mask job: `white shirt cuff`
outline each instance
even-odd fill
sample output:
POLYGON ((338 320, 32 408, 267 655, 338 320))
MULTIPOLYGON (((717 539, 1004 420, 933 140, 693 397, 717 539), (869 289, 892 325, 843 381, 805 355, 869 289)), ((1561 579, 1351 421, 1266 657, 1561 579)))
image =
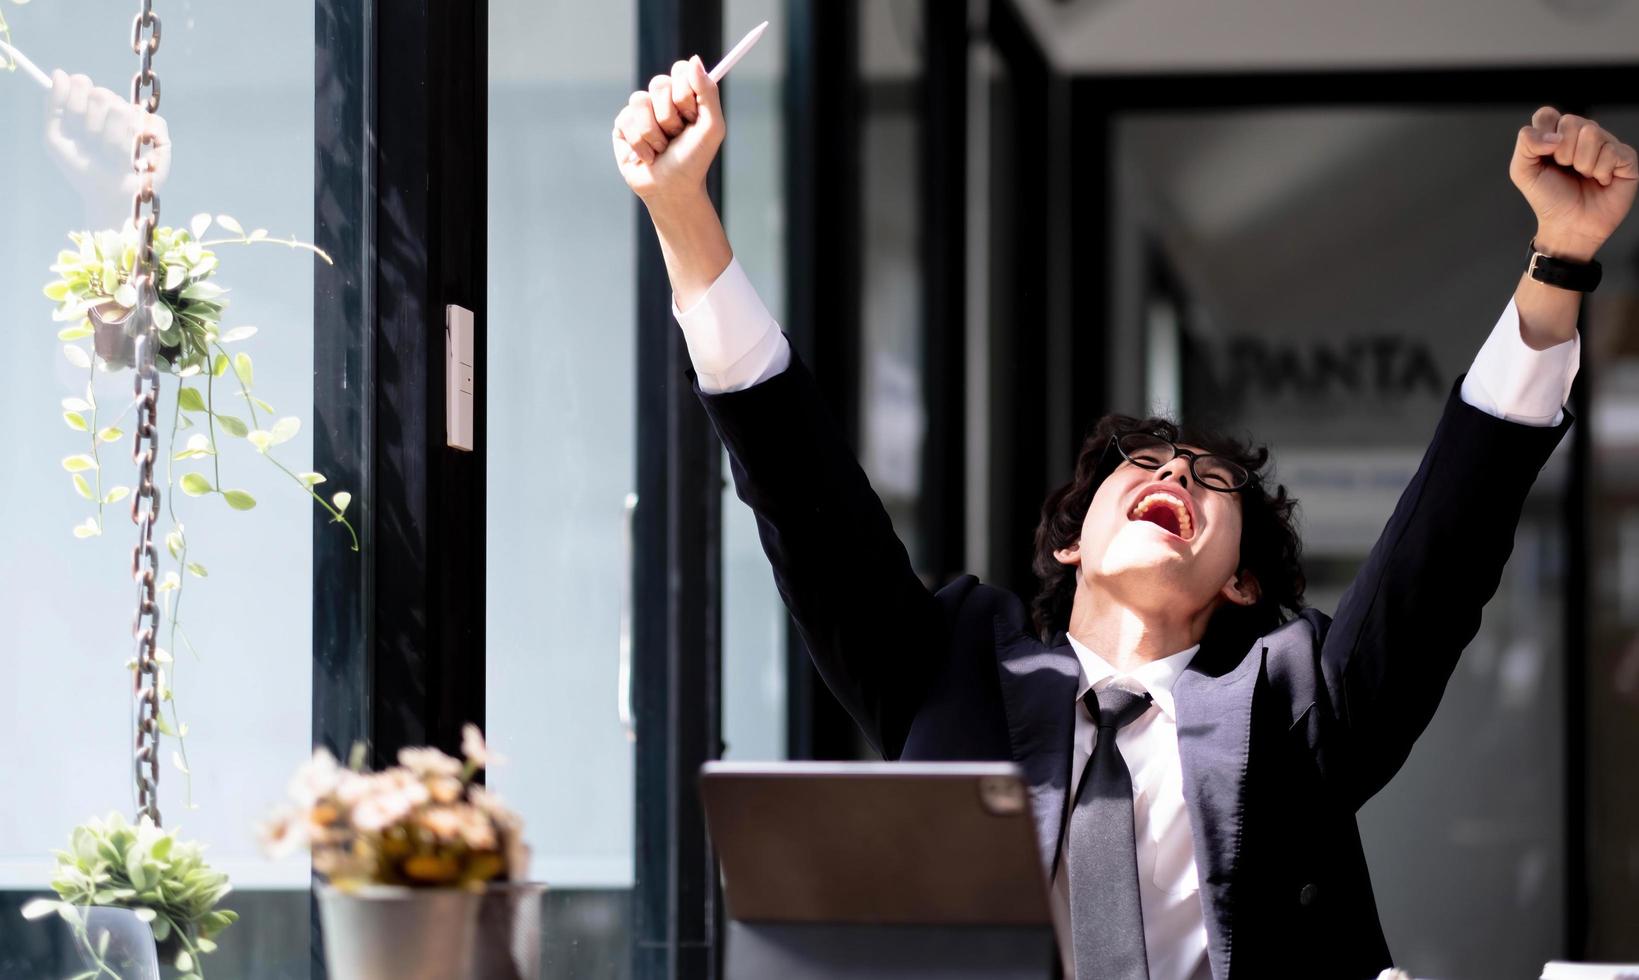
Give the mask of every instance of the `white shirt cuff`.
POLYGON ((737 260, 733 259, 704 295, 685 312, 678 309, 674 293, 670 308, 682 331, 701 391, 710 394, 742 390, 780 374, 790 365, 790 344, 763 303, 737 260))
POLYGON ((1498 418, 1531 426, 1555 426, 1563 420, 1563 409, 1579 366, 1580 352, 1580 333, 1568 341, 1542 351, 1532 349, 1521 337, 1517 306, 1511 298, 1498 322, 1478 353, 1461 387, 1460 396, 1466 403, 1498 418))

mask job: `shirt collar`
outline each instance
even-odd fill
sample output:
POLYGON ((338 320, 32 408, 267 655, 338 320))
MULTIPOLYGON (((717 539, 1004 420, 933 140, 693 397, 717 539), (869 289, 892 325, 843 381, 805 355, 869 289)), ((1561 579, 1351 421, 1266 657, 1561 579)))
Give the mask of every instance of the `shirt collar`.
POLYGON ((1081 666, 1081 676, 1077 693, 1078 700, 1106 680, 1129 679, 1142 691, 1149 693, 1164 714, 1176 721, 1172 691, 1172 685, 1201 647, 1197 644, 1177 653, 1144 664, 1129 673, 1123 674, 1072 636, 1066 636, 1081 666))

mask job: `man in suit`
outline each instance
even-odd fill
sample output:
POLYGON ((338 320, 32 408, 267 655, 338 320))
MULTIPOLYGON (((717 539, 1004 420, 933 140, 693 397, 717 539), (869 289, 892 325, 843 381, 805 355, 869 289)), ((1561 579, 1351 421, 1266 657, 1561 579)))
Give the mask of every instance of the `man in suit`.
POLYGON ((1571 422, 1562 409, 1576 370, 1578 294, 1597 282, 1594 254, 1629 212, 1639 180, 1635 151, 1589 120, 1542 107, 1518 133, 1509 173, 1538 218, 1530 265, 1469 373, 1455 385, 1422 463, 1333 619, 1304 607, 1291 500, 1262 480, 1266 453, 1150 419, 1104 418, 1082 449, 1071 481, 1045 503, 1035 563, 1043 584, 1031 617, 1018 597, 965 576, 931 595, 917 579, 878 499, 827 413, 813 381, 741 272, 703 186, 725 128, 716 88, 695 58, 633 95, 614 123, 613 147, 622 175, 647 206, 661 244, 702 401, 729 451, 738 495, 753 508, 778 585, 823 678, 887 759, 1015 760, 1026 774, 1064 944, 1079 980, 1227 980, 1282 976, 1368 977, 1389 966, 1354 814, 1398 769, 1425 728, 1503 570, 1527 491, 1571 422))

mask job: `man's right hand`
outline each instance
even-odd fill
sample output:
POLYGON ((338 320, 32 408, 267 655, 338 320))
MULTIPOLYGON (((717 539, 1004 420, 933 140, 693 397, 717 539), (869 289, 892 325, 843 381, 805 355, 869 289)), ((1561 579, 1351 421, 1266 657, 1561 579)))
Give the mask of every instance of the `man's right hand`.
POLYGON ((707 172, 723 141, 725 128, 717 84, 711 80, 698 55, 690 60, 675 62, 670 75, 655 75, 647 91, 634 92, 615 120, 612 141, 616 162, 629 187, 652 208, 658 202, 704 196, 707 172))

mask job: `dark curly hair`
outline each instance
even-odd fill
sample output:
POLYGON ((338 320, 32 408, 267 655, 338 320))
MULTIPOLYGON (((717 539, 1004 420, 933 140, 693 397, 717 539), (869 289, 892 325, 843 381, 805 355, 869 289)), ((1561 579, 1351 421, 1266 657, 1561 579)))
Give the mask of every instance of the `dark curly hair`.
POLYGON ((1041 585, 1032 605, 1033 622, 1044 643, 1051 642, 1068 624, 1077 583, 1077 567, 1056 561, 1053 551, 1077 545, 1088 508, 1099 485, 1123 459, 1111 444, 1113 437, 1135 432, 1149 433, 1183 445, 1195 446, 1239 461, 1252 475, 1251 483, 1239 495, 1242 507, 1240 569, 1252 573, 1259 586, 1259 600, 1250 606, 1222 605, 1207 626, 1207 639, 1231 642, 1242 648, 1304 608, 1305 577, 1301 565, 1301 544, 1296 525, 1296 502, 1280 484, 1271 491, 1266 482, 1269 450, 1213 432, 1182 426, 1168 419, 1155 417, 1141 419, 1111 413, 1098 421, 1086 438, 1079 453, 1072 480, 1046 498, 1036 535, 1033 567, 1041 585))

